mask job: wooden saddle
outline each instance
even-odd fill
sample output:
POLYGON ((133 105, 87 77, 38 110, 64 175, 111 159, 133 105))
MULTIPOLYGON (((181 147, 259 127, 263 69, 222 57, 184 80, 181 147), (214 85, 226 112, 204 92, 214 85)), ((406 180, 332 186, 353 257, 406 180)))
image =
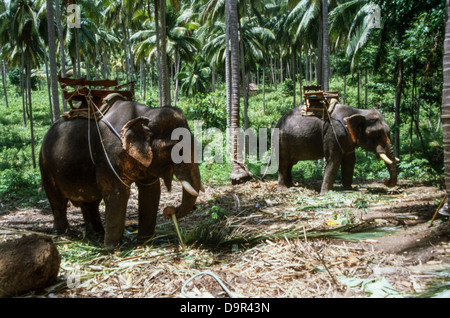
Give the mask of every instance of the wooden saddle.
POLYGON ((125 98, 123 99, 131 101, 134 100, 134 87, 135 81, 120 85, 119 86, 117 78, 114 80, 91 80, 79 79, 63 78, 58 75, 58 80, 62 89, 65 98, 72 110, 86 109, 91 113, 96 112, 94 105, 98 108, 102 105, 104 98, 111 94, 119 94, 125 98), (68 87, 72 87, 74 91, 68 91, 68 87), (120 90, 124 87, 128 87, 128 90, 120 90), (74 106, 73 101, 78 102, 74 106), (100 88, 92 88, 94 87, 102 87, 100 88))
POLYGON ((315 116, 320 117, 324 120, 326 112, 332 113, 334 107, 339 99, 338 91, 323 91, 320 85, 314 86, 304 86, 303 91, 305 103, 302 107, 302 114, 305 116, 315 116))

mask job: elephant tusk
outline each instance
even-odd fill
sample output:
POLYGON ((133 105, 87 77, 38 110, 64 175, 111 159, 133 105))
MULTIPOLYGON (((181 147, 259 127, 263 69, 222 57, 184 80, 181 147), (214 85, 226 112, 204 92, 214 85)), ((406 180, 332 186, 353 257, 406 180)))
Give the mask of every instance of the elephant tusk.
POLYGON ((393 164, 392 160, 389 159, 385 153, 380 153, 379 155, 384 162, 388 164, 393 164))
POLYGON ((395 161, 398 162, 400 162, 400 159, 396 157, 395 156, 395 161))
POLYGON ((181 183, 184 189, 190 194, 194 196, 198 196, 199 195, 198 193, 192 186, 189 182, 184 180, 180 180, 181 183))

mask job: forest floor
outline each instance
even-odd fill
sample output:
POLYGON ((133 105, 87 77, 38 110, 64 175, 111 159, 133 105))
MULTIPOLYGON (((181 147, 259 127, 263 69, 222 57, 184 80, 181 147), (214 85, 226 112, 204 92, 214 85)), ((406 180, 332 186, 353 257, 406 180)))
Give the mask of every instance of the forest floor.
MULTIPOLYGON (((388 189, 379 181, 356 181, 354 191, 344 191, 339 187, 325 196, 318 196, 319 182, 301 184, 284 192, 276 192, 276 181, 254 181, 242 185, 205 186, 205 191, 200 194, 195 212, 179 221, 187 246, 184 250, 179 246, 173 223, 159 213, 156 240, 140 245, 135 242, 137 226, 137 194, 134 187, 130 198, 123 246, 114 252, 106 252, 99 241, 90 241, 83 237, 84 227, 81 212, 73 206, 69 207, 68 216, 71 229, 67 235, 56 236, 52 229, 53 216, 45 196, 36 207, 20 209, 2 204, 0 208, 0 242, 32 232, 51 234, 62 258, 59 279, 45 290, 24 295, 28 297, 220 297, 234 296, 247 298, 352 297, 411 297, 450 296, 450 262, 449 219, 438 214, 432 225, 430 222, 445 192, 437 185, 403 180, 394 188, 388 189), (228 287, 230 293, 226 292, 211 275, 201 275, 189 282, 190 277, 204 272, 213 273, 228 287)), ((179 203, 181 189, 177 184, 170 194, 163 189, 160 208, 179 203)))

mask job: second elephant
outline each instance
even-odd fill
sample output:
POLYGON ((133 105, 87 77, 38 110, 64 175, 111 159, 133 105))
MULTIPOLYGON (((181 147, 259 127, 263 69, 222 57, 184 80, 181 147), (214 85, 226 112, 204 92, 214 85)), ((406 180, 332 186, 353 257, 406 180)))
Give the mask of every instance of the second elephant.
POLYGON ((375 109, 359 109, 338 103, 329 118, 322 119, 317 117, 303 115, 300 107, 292 109, 279 120, 276 126, 279 130, 279 145, 278 186, 280 190, 293 186, 291 168, 300 160, 316 160, 325 158, 326 164, 321 191, 321 195, 332 189, 338 171, 341 166, 342 181, 344 188, 350 189, 352 185, 355 162, 355 151, 356 147, 372 152, 385 161, 391 178, 384 183, 389 187, 395 186, 397 182, 397 166, 390 138, 390 129, 380 112, 375 109))

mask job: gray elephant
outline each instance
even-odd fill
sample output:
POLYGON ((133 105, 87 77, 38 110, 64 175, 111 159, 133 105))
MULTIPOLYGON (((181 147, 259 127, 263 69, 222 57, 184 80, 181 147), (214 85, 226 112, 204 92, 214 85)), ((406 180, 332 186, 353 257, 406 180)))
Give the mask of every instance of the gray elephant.
POLYGON ((193 161, 175 163, 171 156, 173 148, 179 141, 173 140, 171 136, 174 129, 184 127, 193 140, 186 119, 181 110, 172 107, 152 108, 130 101, 116 100, 103 118, 97 122, 83 118, 76 118, 68 120, 60 119, 50 128, 44 138, 41 149, 39 159, 43 187, 49 200, 54 217, 54 227, 60 235, 68 230, 67 209, 68 200, 81 209, 86 226, 87 234, 97 233, 104 234, 104 243, 106 247, 114 247, 122 241, 125 223, 125 216, 132 183, 136 184, 139 192, 138 197, 139 211, 138 238, 143 239, 151 237, 154 233, 161 191, 159 177, 170 191, 173 173, 183 185, 182 201, 175 211, 177 217, 183 217, 192 211, 201 186, 198 164, 193 161), (105 204, 105 230, 103 228, 99 212, 99 205, 102 199, 105 204))
POLYGON ((329 117, 325 115, 325 120, 314 116, 303 116, 301 107, 294 108, 284 115, 278 122, 276 126, 279 130, 279 154, 278 177, 278 188, 282 190, 293 186, 291 169, 299 160, 317 160, 325 157, 326 165, 320 194, 324 194, 332 188, 338 171, 341 166, 342 182, 345 189, 351 189, 355 163, 355 151, 356 147, 372 152, 385 161, 391 178, 384 183, 390 188, 397 184, 397 167, 392 145, 390 139, 390 130, 380 112, 375 109, 359 109, 338 103, 329 117))

